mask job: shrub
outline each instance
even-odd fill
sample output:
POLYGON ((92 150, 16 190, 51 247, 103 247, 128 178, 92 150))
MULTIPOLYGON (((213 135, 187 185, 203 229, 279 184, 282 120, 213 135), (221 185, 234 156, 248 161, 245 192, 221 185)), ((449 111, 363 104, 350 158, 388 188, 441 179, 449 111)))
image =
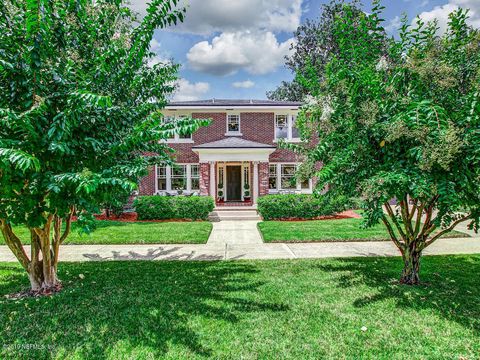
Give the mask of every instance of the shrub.
POLYGON ((339 212, 343 211, 348 208, 348 202, 346 198, 342 197, 335 198, 328 196, 318 196, 303 194, 293 194, 289 195, 269 195, 258 198, 258 211, 264 220, 289 219, 313 219, 322 216, 332 215, 339 212))
POLYGON ((143 196, 137 198, 134 203, 134 204, 139 220, 163 220, 172 219, 195 220, 207 220, 209 213, 214 209, 214 200, 210 197, 193 196, 189 197, 179 196, 175 197, 163 196, 143 196))

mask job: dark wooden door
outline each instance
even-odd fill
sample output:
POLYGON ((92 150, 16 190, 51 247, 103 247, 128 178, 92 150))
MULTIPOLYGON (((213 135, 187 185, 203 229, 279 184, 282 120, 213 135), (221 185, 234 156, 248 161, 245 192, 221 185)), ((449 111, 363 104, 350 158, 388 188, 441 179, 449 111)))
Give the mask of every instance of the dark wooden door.
POLYGON ((227 166, 227 201, 241 201, 241 166, 227 166))

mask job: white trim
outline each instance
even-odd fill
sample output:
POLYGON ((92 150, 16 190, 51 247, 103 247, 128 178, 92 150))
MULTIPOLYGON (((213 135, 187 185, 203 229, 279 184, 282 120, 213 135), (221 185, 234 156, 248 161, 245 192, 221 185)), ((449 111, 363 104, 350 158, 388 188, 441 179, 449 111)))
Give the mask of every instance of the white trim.
POLYGON ((252 198, 253 204, 256 204, 259 192, 259 182, 258 167, 258 163, 259 162, 255 161, 253 163, 253 186, 254 187, 250 186, 252 191, 252 198))
POLYGON ((269 155, 273 153, 277 148, 261 148, 257 149, 247 148, 248 149, 240 148, 234 148, 232 149, 193 149, 194 152, 198 153, 200 162, 219 161, 229 162, 236 161, 254 161, 269 162, 269 155))
POLYGON ((210 189, 209 188, 210 196, 216 198, 216 196, 215 192, 216 186, 215 181, 216 183, 215 170, 215 162, 209 162, 209 169, 210 177, 209 181, 210 189))
POLYGON ((301 181, 297 181, 296 188, 292 189, 282 189, 281 184, 281 176, 282 178, 281 167, 283 165, 294 165, 298 167, 300 163, 290 162, 282 162, 280 163, 269 163, 268 174, 269 179, 270 177, 270 166, 276 166, 276 179, 277 185, 276 189, 270 189, 268 190, 270 194, 275 194, 281 191, 294 191, 298 193, 309 194, 313 193, 313 183, 312 179, 309 179, 309 189, 301 189, 301 181))
POLYGON ((293 123, 294 115, 295 117, 297 116, 292 114, 290 113, 275 113, 274 116, 274 143, 276 143, 282 140, 288 142, 301 142, 301 139, 297 137, 293 138, 293 123), (277 138, 277 117, 279 116, 286 116, 287 137, 285 138, 277 138))
MULTIPOLYGON (((155 194, 160 194, 171 191, 176 191, 172 189, 172 169, 170 165, 165 166, 166 170, 166 190, 158 190, 158 168, 162 166, 155 165, 155 194)), ((192 175, 191 166, 196 165, 199 167, 198 172, 198 178, 200 178, 200 163, 179 163, 178 165, 186 167, 185 173, 186 179, 186 189, 183 191, 193 192, 201 190, 199 189, 192 189, 192 175)))
POLYGON ((226 116, 226 131, 225 136, 243 136, 243 134, 241 132, 241 117, 240 113, 227 113, 226 116), (232 116, 237 116, 238 118, 238 126, 239 130, 237 131, 231 132, 228 130, 229 122, 229 118, 232 116))
POLYGON ((164 110, 175 111, 191 110, 192 109, 197 110, 199 109, 207 111, 210 110, 217 110, 215 111, 222 110, 227 111, 230 109, 238 109, 265 110, 274 111, 277 109, 285 110, 298 111, 300 107, 298 106, 288 106, 284 105, 274 106, 266 106, 268 105, 261 106, 257 106, 247 105, 237 106, 214 105, 210 106, 184 106, 186 107, 178 106, 166 106, 164 110))

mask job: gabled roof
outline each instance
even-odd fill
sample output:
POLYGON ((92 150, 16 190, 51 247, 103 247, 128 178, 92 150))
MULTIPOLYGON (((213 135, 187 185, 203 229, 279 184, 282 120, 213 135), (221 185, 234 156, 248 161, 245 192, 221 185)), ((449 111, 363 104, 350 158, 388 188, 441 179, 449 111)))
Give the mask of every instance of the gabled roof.
POLYGON ((270 145, 256 142, 247 140, 237 137, 231 137, 208 143, 206 143, 193 147, 193 149, 268 149, 275 148, 275 146, 270 145))
POLYGON ((300 102, 283 101, 267 100, 256 100, 234 99, 210 99, 206 100, 186 101, 169 102, 168 107, 271 107, 276 107, 280 106, 287 107, 298 107, 303 104, 300 102))

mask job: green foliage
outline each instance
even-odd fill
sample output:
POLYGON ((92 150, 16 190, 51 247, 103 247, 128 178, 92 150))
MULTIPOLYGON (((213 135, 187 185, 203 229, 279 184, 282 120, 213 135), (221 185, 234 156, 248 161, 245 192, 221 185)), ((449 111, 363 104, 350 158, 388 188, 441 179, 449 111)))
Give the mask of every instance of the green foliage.
POLYGON ((318 196, 303 194, 284 194, 280 195, 269 195, 258 198, 258 211, 264 220, 289 219, 313 219, 322 216, 331 215, 345 210, 348 206, 347 198, 341 197, 336 198, 329 196, 318 196))
POLYGON ((312 94, 311 89, 312 84, 308 84, 309 80, 313 78, 315 82, 324 76, 326 67, 331 59, 339 53, 339 49, 342 38, 335 31, 335 21, 338 19, 344 19, 348 17, 354 26, 349 35, 352 41, 363 40, 358 38, 358 32, 355 25, 359 19, 365 17, 360 0, 331 0, 329 3, 321 5, 321 14, 318 20, 307 19, 304 23, 302 23, 294 33, 295 42, 292 46, 293 54, 286 57, 286 66, 295 74, 295 78, 290 82, 283 81, 275 90, 267 92, 267 97, 272 100, 293 101, 304 101, 307 96, 312 94))
POLYGON ((161 110, 173 89, 178 66, 168 63, 149 66, 147 61, 156 54, 150 53, 149 46, 155 29, 165 27, 183 19, 184 9, 178 8, 176 0, 156 0, 149 4, 147 15, 139 22, 130 9, 118 1, 18 1, 8 0, 0 6, 0 140, 0 217, 17 224, 23 223, 33 227, 42 227, 49 213, 65 217, 74 206, 78 212, 93 212, 109 198, 114 198, 116 193, 130 193, 151 164, 171 161, 172 152, 162 140, 174 133, 190 133, 208 122, 203 120, 181 119, 174 123, 163 124, 161 110))
POLYGON ((213 211, 215 205, 213 198, 201 196, 172 196, 144 196, 136 198, 134 205, 139 220, 167 220, 171 219, 194 220, 207 220, 209 213, 213 211))
POLYGON ((420 20, 412 27, 404 17, 398 40, 386 38, 382 17, 383 8, 376 0, 370 15, 354 19, 350 15, 335 20, 333 30, 338 41, 338 51, 331 57, 322 74, 317 74, 314 67, 307 74, 305 84, 313 96, 298 119, 297 125, 319 143, 315 148, 304 152, 311 162, 322 161, 324 165, 318 174, 318 190, 329 184, 331 192, 350 197, 363 197, 366 214, 366 225, 372 225, 382 220, 392 234, 392 239, 407 257, 412 252, 418 254, 441 235, 430 236, 435 230, 441 227, 449 232, 458 222, 470 220, 473 227, 478 227, 480 210, 480 33, 467 24, 467 11, 460 9, 451 14, 447 31, 440 35, 435 21, 426 25, 420 20), (387 204, 392 197, 399 199, 399 207, 396 212, 387 204), (421 215, 428 217, 426 222, 420 227, 421 215), (400 237, 393 236, 393 227, 399 231, 400 237), (384 213, 382 205, 388 210, 388 217, 384 213))

